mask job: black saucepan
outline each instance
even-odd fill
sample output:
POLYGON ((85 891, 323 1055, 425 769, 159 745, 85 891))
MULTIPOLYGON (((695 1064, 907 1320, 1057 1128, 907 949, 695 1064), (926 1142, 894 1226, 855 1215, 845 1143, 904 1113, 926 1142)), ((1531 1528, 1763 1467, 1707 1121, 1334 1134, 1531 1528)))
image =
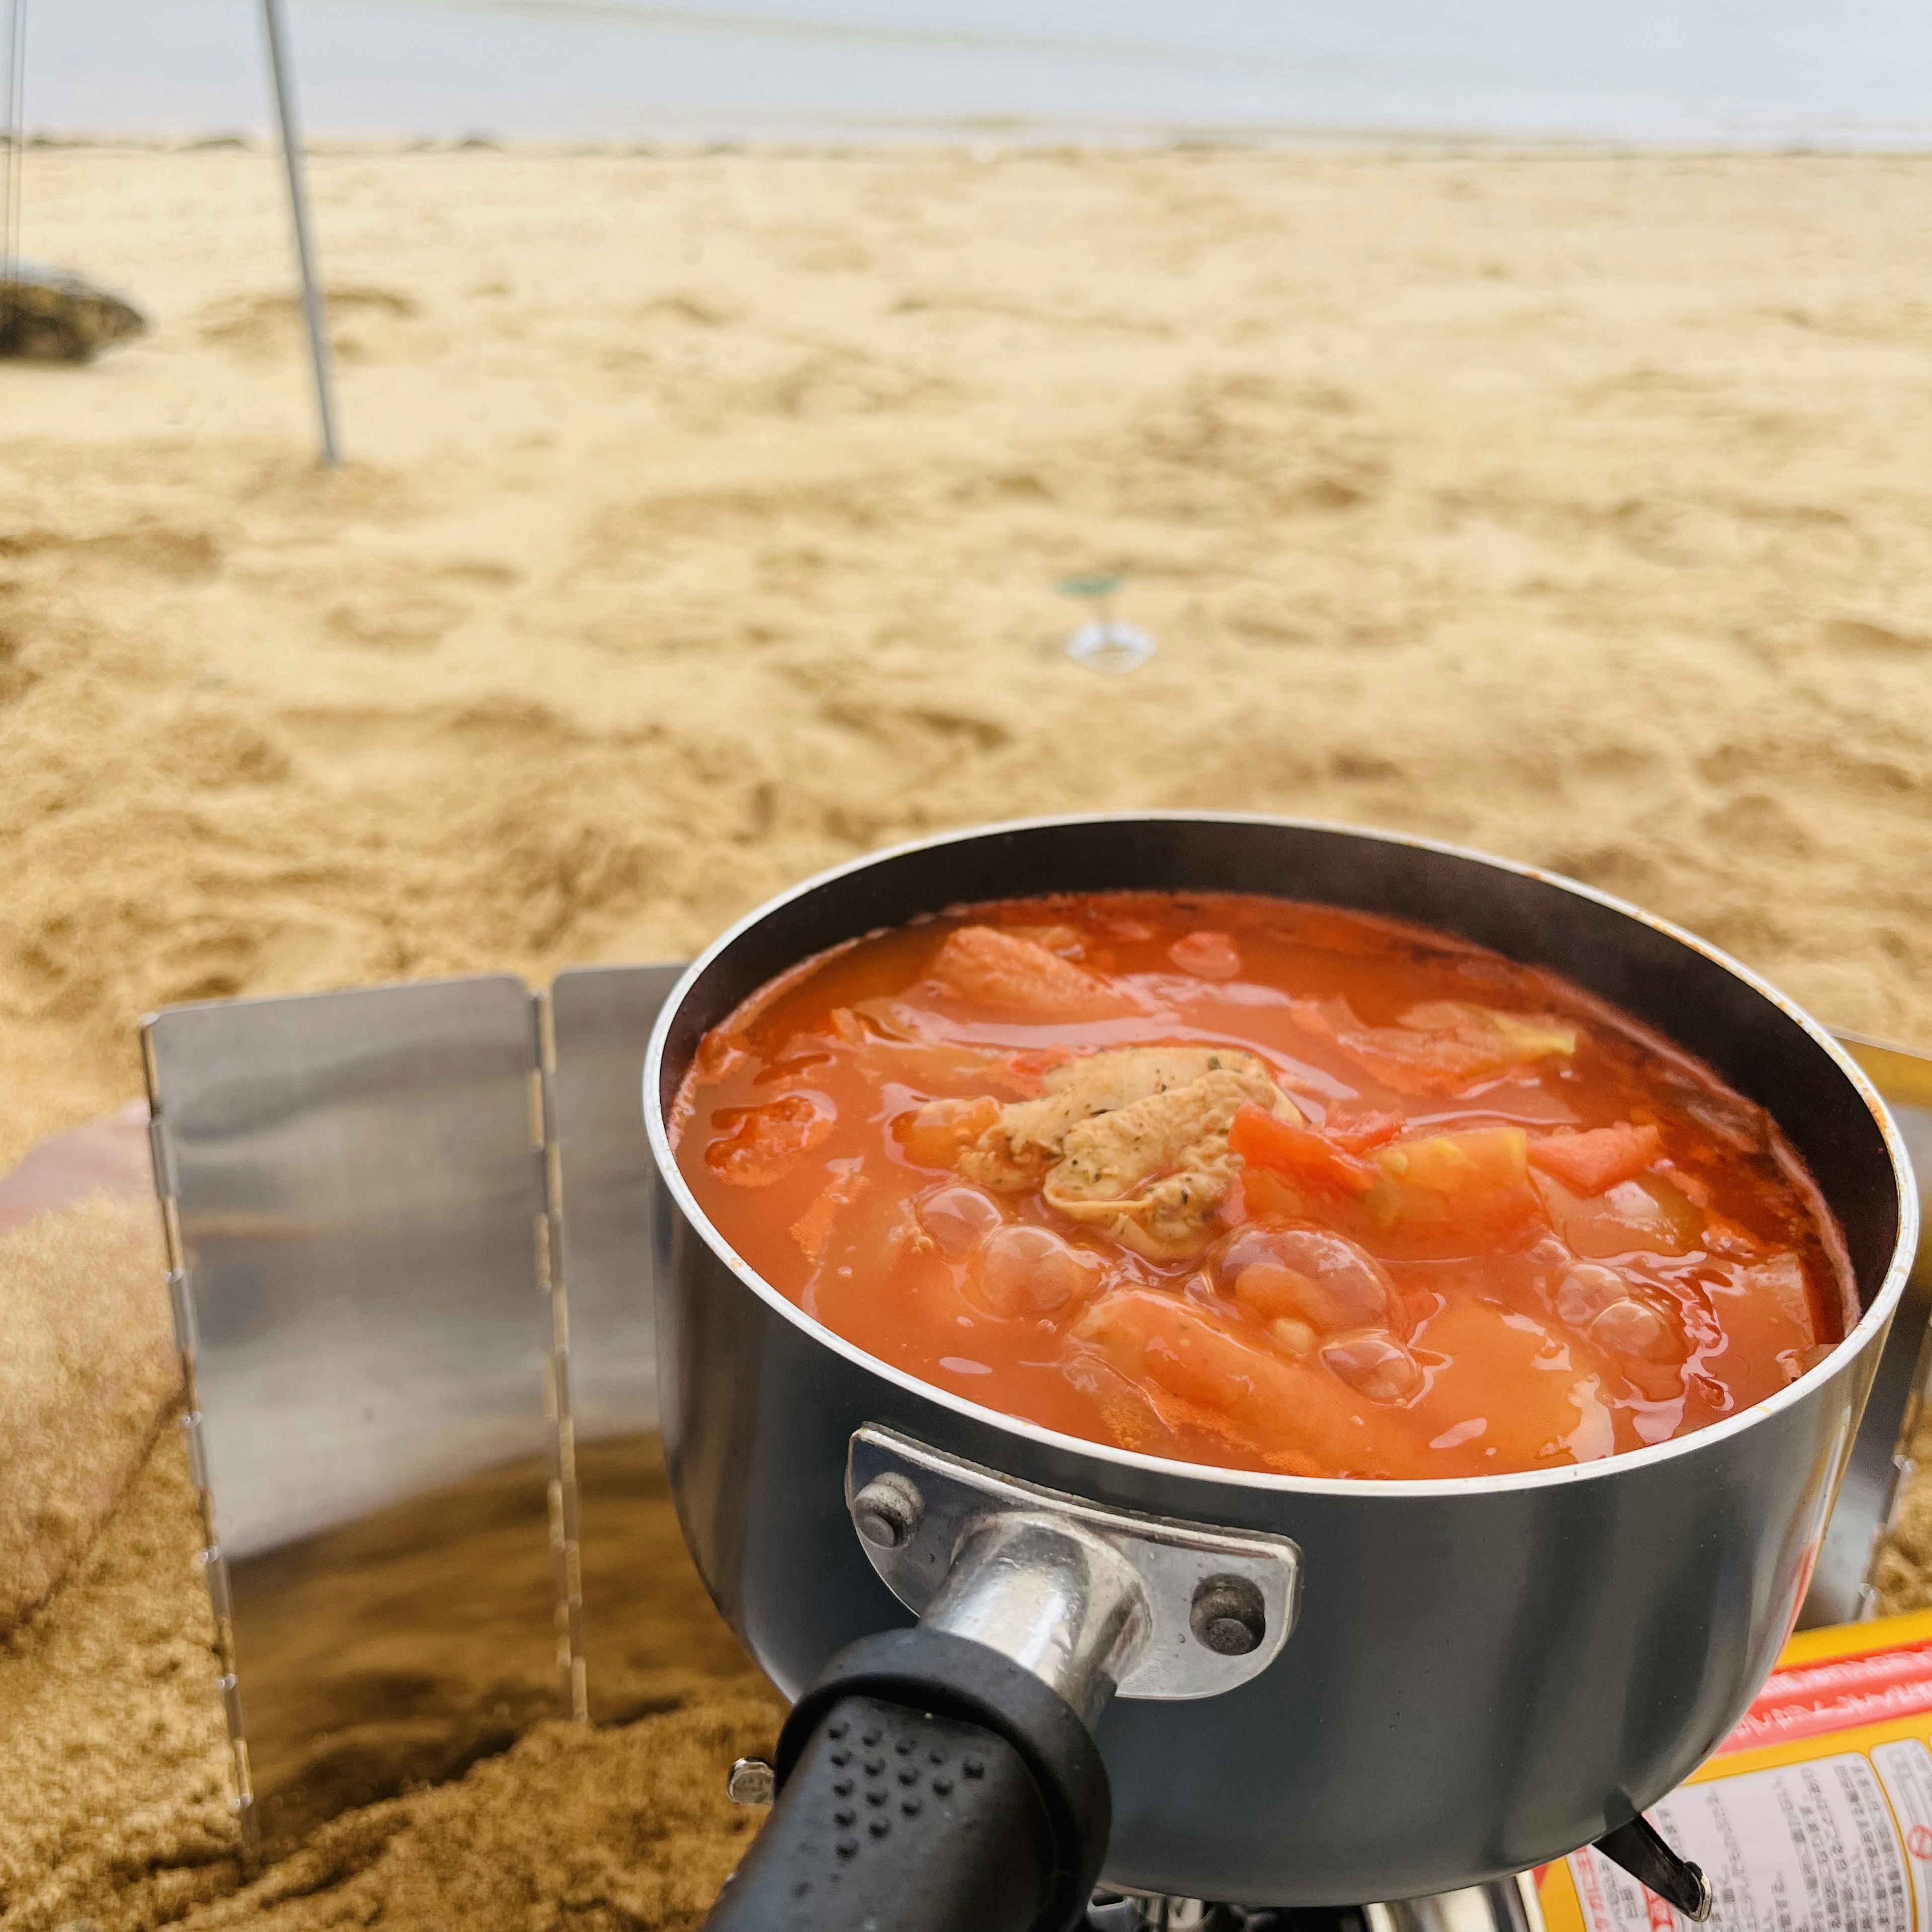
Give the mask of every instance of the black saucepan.
POLYGON ((698 960, 667 1004, 650 1047, 644 1106, 663 1194, 657 1269, 663 1430, 684 1531, 706 1585, 754 1658, 796 1705, 780 1746, 777 1810, 714 1918, 718 1925, 1050 1927, 1072 1922, 1095 1877, 1148 1892, 1263 1905, 1407 1897, 1479 1883, 1600 1840, 1695 1905, 1693 1883, 1637 1819, 1711 1752, 1744 1710, 1791 1628, 1915 1244, 1916 1208, 1908 1165, 1882 1102, 1825 1031, 1746 970, 1687 934, 1571 882, 1441 844, 1314 824, 1208 815, 1134 815, 1000 825, 880 854, 824 875, 759 908, 698 960), (1696 1434, 1582 1466, 1466 1480, 1323 1481, 1222 1470, 1113 1450, 1058 1435, 911 1380, 817 1324, 755 1274, 704 1216, 677 1172, 664 1121, 702 1035, 772 976, 835 944, 964 902, 1117 888, 1265 892, 1424 922, 1568 977, 1674 1038, 1770 1113, 1803 1156, 1845 1231, 1862 1317, 1829 1358, 1771 1400, 1696 1434))

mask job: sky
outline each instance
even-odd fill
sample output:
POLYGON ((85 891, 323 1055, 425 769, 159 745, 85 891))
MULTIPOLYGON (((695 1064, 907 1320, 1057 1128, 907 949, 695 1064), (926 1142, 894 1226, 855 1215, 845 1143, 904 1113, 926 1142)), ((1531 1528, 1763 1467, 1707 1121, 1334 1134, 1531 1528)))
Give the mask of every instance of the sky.
MULTIPOLYGON (((864 139, 1351 136, 1549 137, 1745 146, 1932 146, 1932 0, 286 0, 304 120, 314 136, 532 138, 592 142, 748 137, 864 139)), ((259 0, 0 0, 28 7, 25 118, 33 130, 194 135, 266 131, 270 122, 259 0)))

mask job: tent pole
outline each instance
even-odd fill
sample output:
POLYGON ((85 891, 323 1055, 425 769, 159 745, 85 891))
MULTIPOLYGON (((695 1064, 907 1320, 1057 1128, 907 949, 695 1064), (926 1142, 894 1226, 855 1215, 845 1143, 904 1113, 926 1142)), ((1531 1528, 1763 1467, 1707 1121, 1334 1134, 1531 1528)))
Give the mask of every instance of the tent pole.
POLYGON ((341 462, 323 290, 318 274, 308 200, 302 140, 296 105, 283 0, 262 0, 271 67, 284 151, 295 241, 302 284, 303 308, 310 349, 324 464, 332 468, 341 462))

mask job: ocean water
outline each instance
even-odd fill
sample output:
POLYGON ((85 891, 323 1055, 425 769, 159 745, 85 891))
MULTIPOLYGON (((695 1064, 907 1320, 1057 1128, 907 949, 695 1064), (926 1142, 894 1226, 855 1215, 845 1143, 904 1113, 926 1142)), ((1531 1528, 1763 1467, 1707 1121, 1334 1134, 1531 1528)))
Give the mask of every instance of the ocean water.
MULTIPOLYGON (((1932 0, 289 0, 303 117, 314 136, 530 138, 592 142, 759 138, 847 140, 1496 136, 1750 146, 1932 146, 1932 0)), ((269 106, 258 0, 20 0, 28 7, 26 117, 31 128, 188 135, 266 130, 269 106)))

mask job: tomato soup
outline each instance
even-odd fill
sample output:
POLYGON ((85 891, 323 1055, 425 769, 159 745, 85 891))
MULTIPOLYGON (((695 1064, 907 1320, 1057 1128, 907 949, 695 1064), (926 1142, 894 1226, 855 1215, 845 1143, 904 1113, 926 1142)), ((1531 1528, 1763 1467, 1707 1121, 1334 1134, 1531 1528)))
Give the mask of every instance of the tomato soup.
POLYGON ((1073 1435, 1138 1451, 1234 1467, 1324 1478, 1462 1478, 1586 1462, 1700 1429, 1785 1387, 1842 1337, 1852 1300, 1840 1236, 1800 1160, 1767 1116, 1670 1043, 1566 982, 1445 935, 1370 916, 1252 896, 1129 893, 994 902, 872 935, 815 958, 762 990, 704 1040, 671 1122, 680 1168, 706 1214, 763 1277, 837 1334, 920 1381, 1073 1435))

